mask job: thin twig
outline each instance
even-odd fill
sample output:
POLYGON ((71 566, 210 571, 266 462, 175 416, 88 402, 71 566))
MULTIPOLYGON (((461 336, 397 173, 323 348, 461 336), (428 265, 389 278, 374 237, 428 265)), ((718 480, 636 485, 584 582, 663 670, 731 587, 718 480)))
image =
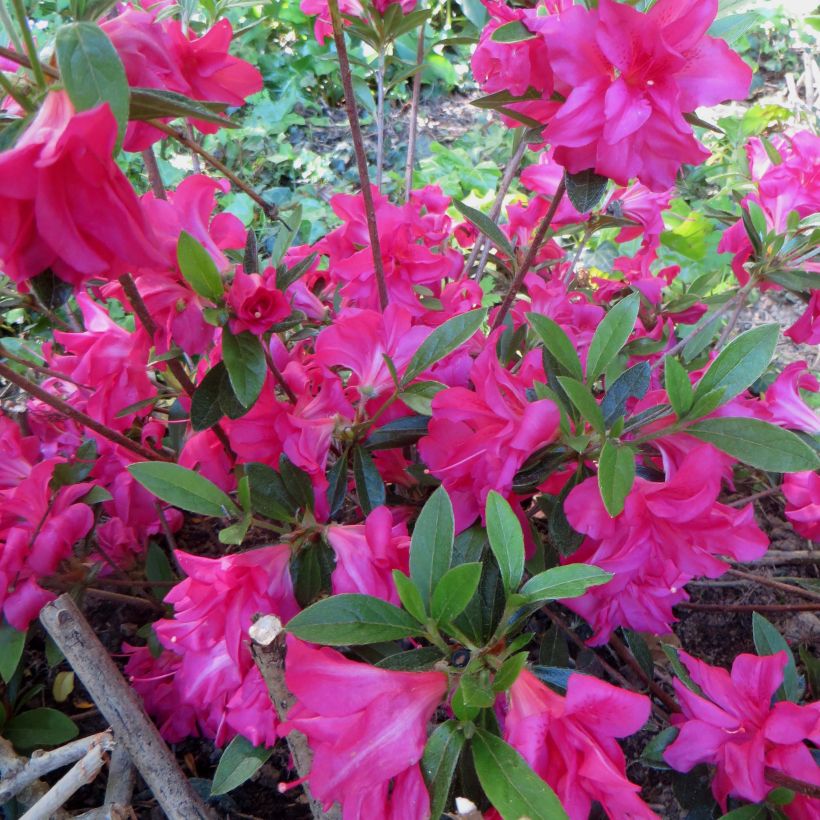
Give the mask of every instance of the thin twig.
POLYGON ((732 332, 745 305, 745 298, 747 291, 740 290, 738 296, 742 293, 742 298, 738 298, 736 306, 721 334, 717 343, 716 348, 720 350, 728 340, 732 332))
POLYGON ((131 801, 136 779, 136 771, 126 750, 122 745, 118 743, 113 750, 109 766, 108 777, 105 795, 105 804, 112 805, 127 806, 131 801))
MULTIPOLYGON (((201 173, 201 164, 199 160, 199 157, 195 151, 192 151, 192 168, 195 174, 201 173)), ((185 121, 185 131, 187 136, 191 142, 195 142, 193 127, 189 121, 185 121)))
MULTIPOLYGON (((32 69, 32 63, 26 56, 14 50, 0 45, 0 57, 4 57, 15 63, 29 69, 32 69)), ((47 76, 53 79, 59 79, 59 73, 49 66, 43 63, 39 63, 40 70, 47 76)))
POLYGON ((385 124, 385 112, 384 108, 385 102, 385 58, 384 45, 381 45, 378 51, 376 74, 377 96, 377 111, 376 122, 377 142, 376 165, 376 188, 381 192, 383 177, 385 124))
POLYGON ((40 620, 68 661, 111 726, 118 743, 122 744, 156 798, 169 820, 210 820, 212 813, 204 804, 180 769, 174 756, 145 712, 138 695, 128 684, 70 596, 62 595, 57 600, 46 605, 40 613, 40 620))
POLYGON ((189 137, 184 131, 174 128, 158 120, 149 120, 150 125, 171 137, 201 157, 210 165, 229 180, 258 204, 268 218, 274 220, 278 218, 278 209, 276 205, 268 202, 253 188, 234 173, 227 166, 206 150, 197 142, 189 137))
POLYGON ((526 276, 533 264, 563 197, 566 189, 565 178, 561 179, 549 208, 536 233, 532 240, 526 255, 497 313, 492 326, 493 330, 497 329, 503 322, 506 315, 526 276))
POLYGON ((29 26, 25 8, 22 0, 12 0, 12 4, 19 22, 23 37, 25 48, 29 59, 36 84, 40 89, 45 89, 46 83, 36 46, 29 26))
POLYGON ((777 494, 781 491, 779 487, 772 487, 758 492, 757 492, 742 498, 727 502, 727 506, 734 508, 741 507, 748 503, 777 494))
POLYGON ((151 450, 104 425, 71 405, 62 399, 48 392, 38 385, 17 373, 5 364, 0 363, 0 378, 12 383, 25 392, 46 404, 65 416, 100 435, 110 441, 138 455, 143 459, 167 461, 167 457, 161 453, 151 450))
POLYGON ((346 47, 343 25, 338 0, 327 0, 330 13, 345 98, 345 102, 357 164, 372 253, 380 306, 383 312, 388 306, 388 297, 376 216, 362 134, 358 116, 350 66, 346 47))
POLYGON ((670 712, 679 712, 680 708, 675 699, 661 687, 648 675, 629 649, 615 634, 610 636, 609 643, 616 653, 639 677, 648 687, 653 694, 663 703, 670 712))
POLYGON ((755 582, 764 586, 794 595, 800 596, 810 600, 820 602, 820 594, 811 591, 803 588, 783 583, 773 579, 745 572, 735 569, 729 569, 726 574, 746 580, 755 582))
MULTIPOLYGON (((405 172, 405 203, 409 202, 412 188, 418 126, 418 116, 423 68, 419 68, 413 78, 407 153, 405 172)), ((426 22, 422 22, 418 35, 416 62, 417 66, 421 66, 424 56, 426 22)))
POLYGON ((744 566, 779 566, 791 564, 801 564, 806 563, 813 564, 820 560, 820 552, 812 550, 799 550, 795 551, 777 550, 770 550, 767 554, 754 561, 748 562, 737 562, 737 564, 744 566))
POLYGON ((85 385, 81 384, 59 371, 39 365, 13 353, 6 348, 0 342, 0 356, 14 362, 22 365, 42 375, 57 379, 61 381, 69 383, 86 390, 93 389, 85 385))
POLYGON ((152 191, 155 197, 162 200, 167 200, 167 193, 161 175, 155 154, 151 145, 148 148, 142 151, 142 156, 152 191))
POLYGON ((264 353, 268 367, 277 383, 285 393, 291 403, 296 404, 298 400, 297 397, 286 381, 283 374, 274 361, 267 345, 263 345, 264 353))
POLYGON ((774 785, 784 787, 790 790, 815 799, 820 799, 820 786, 792 777, 770 766, 765 766, 765 776, 768 782, 774 785))
POLYGON ((683 602, 675 605, 679 608, 698 611, 731 612, 782 612, 820 611, 820 603, 812 603, 789 605, 791 604, 730 604, 726 603, 714 604, 687 602, 683 602))

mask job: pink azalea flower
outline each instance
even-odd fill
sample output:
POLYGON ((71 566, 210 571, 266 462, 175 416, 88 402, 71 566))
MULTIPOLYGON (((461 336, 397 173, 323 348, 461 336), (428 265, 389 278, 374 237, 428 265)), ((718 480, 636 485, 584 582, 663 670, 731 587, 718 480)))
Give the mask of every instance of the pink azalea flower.
POLYGON ((155 242, 133 188, 112 157, 118 130, 108 104, 77 114, 64 91, 49 92, 41 108, 12 149, 0 152, 0 211, 5 222, 0 240, 0 269, 19 285, 50 267, 58 277, 77 285, 92 277, 112 279, 129 270, 156 262, 155 242), (70 202, 63 194, 72 191, 70 202))
POLYGON ((591 676, 576 674, 570 675, 566 697, 560 696, 544 685, 529 670, 523 670, 509 691, 509 707, 504 720, 504 739, 519 751, 535 772, 554 789, 571 820, 587 820, 593 801, 598 801, 612 820, 634 820, 657 817, 639 797, 640 787, 627 780, 624 754, 616 740, 633 734, 642 728, 650 715, 650 703, 647 697, 618 688, 591 676))
POLYGON ((38 581, 54 573, 62 561, 70 557, 73 545, 88 533, 95 521, 90 507, 78 502, 91 488, 91 484, 76 484, 64 487, 53 493, 50 486, 55 466, 64 459, 48 459, 33 466, 28 476, 12 489, 0 491, 0 609, 10 625, 19 630, 25 630, 45 603, 54 599, 55 595, 39 586, 38 581))
POLYGON ((614 216, 622 216, 638 223, 635 227, 624 227, 615 238, 614 242, 623 243, 643 235, 642 249, 656 249, 660 242, 660 235, 665 229, 661 213, 667 209, 674 192, 673 188, 658 192, 654 192, 638 181, 626 188, 617 188, 606 201, 605 208, 606 212, 614 216))
POLYGON ((157 716, 166 738, 172 742, 193 731, 195 722, 201 732, 221 745, 240 733, 254 744, 272 745, 276 738, 277 716, 263 681, 246 644, 253 617, 258 614, 275 614, 285 622, 298 611, 288 568, 290 549, 287 545, 276 545, 214 559, 176 552, 177 561, 189 576, 170 591, 164 601, 174 606, 174 617, 154 622, 154 630, 165 651, 152 668, 143 652, 137 651, 125 669, 135 678, 135 687, 147 697, 146 708, 157 716), (173 676, 170 688, 140 687, 139 677, 146 681, 171 669, 173 676), (166 712, 169 701, 189 713, 179 722, 166 712))
POLYGON ((308 778, 312 793, 328 808, 335 802, 341 803, 346 820, 369 820, 376 817, 391 820, 414 817, 426 817, 429 813, 429 797, 418 766, 427 738, 427 725, 447 691, 447 675, 440 672, 401 672, 385 670, 349 660, 333 649, 313 647, 289 636, 287 640, 286 685, 297 701, 278 730, 283 736, 295 730, 305 734, 313 754, 313 764, 308 778))
POLYGON ((348 383, 348 387, 355 387, 359 399, 368 400, 394 388, 394 384, 384 357, 389 355, 400 377, 413 355, 430 332, 430 328, 420 326, 412 327, 412 317, 408 311, 396 305, 390 304, 384 313, 373 310, 361 310, 349 308, 341 312, 335 321, 318 335, 315 346, 315 360, 326 367, 341 366, 351 371, 353 376, 348 383))
MULTIPOLYGON (((170 19, 156 20, 156 12, 146 12, 129 5, 122 14, 100 25, 110 38, 124 65, 129 85, 171 91, 199 100, 225 103, 234 106, 243 106, 246 97, 262 90, 262 76, 254 66, 227 53, 234 33, 229 21, 223 18, 199 38, 190 30, 185 34, 179 21, 170 19)), ((131 122, 128 127, 124 146, 127 151, 142 151, 164 136, 162 132, 143 122, 131 122)), ((216 123, 191 119, 192 123, 203 133, 213 133, 220 127, 216 123)))
POLYGON ((817 379, 810 371, 805 360, 787 366, 767 389, 765 395, 765 406, 770 416, 770 421, 781 426, 815 435, 820 432, 820 418, 817 413, 807 405, 800 393, 800 389, 812 392, 818 392, 820 385, 817 379))
POLYGON ((612 519, 602 504, 596 478, 587 479, 570 492, 564 506, 571 527, 587 536, 580 549, 563 563, 589 562, 615 575, 612 581, 564 604, 585 618, 595 630, 591 645, 604 644, 617 626, 663 634, 669 633, 673 606, 688 597, 683 586, 696 576, 719 577, 728 567, 719 556, 728 556, 737 561, 752 561, 765 554, 769 541, 754 521, 753 505, 738 510, 716 502, 721 488, 721 457, 711 445, 701 445, 688 452, 676 472, 660 483, 637 476, 622 513, 612 519))
POLYGON ((556 438, 560 416, 557 407, 549 400, 528 401, 527 391, 541 368, 534 365, 531 356, 515 374, 500 365, 495 351, 498 332, 488 338, 485 349, 474 362, 470 377, 474 388, 455 387, 440 391, 432 401, 433 412, 428 435, 419 441, 419 453, 433 475, 441 480, 454 505, 457 531, 466 528, 482 513, 489 490, 495 490, 506 496, 510 496, 513 477, 531 454, 556 438))
POLYGON ((150 349, 149 337, 140 326, 133 334, 113 321, 107 311, 83 292, 75 296, 83 316, 86 331, 78 333, 55 331, 54 338, 65 348, 67 355, 49 357, 50 365, 84 388, 78 388, 71 400, 72 404, 114 430, 125 431, 131 426, 137 416, 149 412, 146 408, 123 415, 119 412, 134 404, 156 396, 157 390, 149 378, 147 369, 150 349))
POLYGON ((814 290, 811 295, 809 302, 803 314, 792 326, 785 331, 785 335, 790 337, 797 344, 804 343, 814 345, 820 343, 820 290, 814 290))
POLYGON ((0 491, 16 487, 29 475, 33 466, 40 458, 40 447, 36 436, 23 436, 20 427, 6 415, 0 413, 0 491))
POLYGON ((233 314, 230 323, 230 330, 236 334, 247 331, 259 336, 270 329, 272 325, 285 319, 291 312, 290 306, 281 291, 276 288, 275 283, 270 277, 265 278, 257 273, 246 274, 238 269, 227 295, 226 301, 233 314))
MULTIPOLYGON (((730 674, 722 668, 707 665, 683 652, 678 653, 693 681, 704 693, 703 697, 694 693, 676 678, 673 685, 682 709, 682 715, 674 715, 672 721, 681 728, 678 737, 665 749, 664 758, 673 769, 686 772, 701 762, 717 766, 711 789, 725 812, 729 795, 760 803, 774 787, 766 778, 765 769, 769 767, 802 781, 820 786, 820 771, 803 739, 820 742, 820 711, 814 706, 801 706, 786 700, 772 705, 772 697, 782 683, 787 659, 786 652, 768 656, 740 655, 734 660, 730 674)), ((820 810, 820 801, 814 801, 816 810, 820 810)))
POLYGON ((333 594, 360 593, 377 597, 395 604, 401 604, 392 578, 392 570, 397 569, 408 573, 410 541, 406 525, 402 522, 394 525, 392 513, 387 507, 381 506, 371 512, 364 524, 344 525, 332 525, 327 528, 326 539, 336 556, 336 566, 331 577, 333 594))
POLYGON ((590 168, 624 186, 635 176, 652 191, 661 192, 671 187, 682 163, 700 164, 709 154, 697 141, 682 114, 729 99, 745 99, 751 80, 751 69, 722 41, 705 35, 717 12, 717 0, 660 0, 646 14, 614 0, 601 0, 596 11, 573 5, 556 18, 544 17, 543 30, 557 90, 567 98, 548 126, 544 136, 555 148, 555 159, 572 174, 590 168))
POLYGON ((784 475, 782 489, 787 501, 785 513, 797 533, 806 538, 813 541, 820 541, 820 475, 813 472, 802 472, 784 475))

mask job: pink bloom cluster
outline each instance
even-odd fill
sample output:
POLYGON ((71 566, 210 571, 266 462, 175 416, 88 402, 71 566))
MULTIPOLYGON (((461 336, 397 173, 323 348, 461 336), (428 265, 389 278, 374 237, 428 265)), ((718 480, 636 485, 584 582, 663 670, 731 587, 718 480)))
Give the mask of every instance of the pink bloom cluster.
POLYGON ((717 14, 717 0, 658 0, 646 14, 615 0, 601 0, 593 10, 564 2, 548 2, 543 8, 513 11, 499 4, 488 5, 493 19, 485 30, 473 60, 473 71, 487 93, 507 91, 518 97, 531 88, 536 100, 513 104, 514 110, 545 125, 544 137, 555 149, 555 160, 571 173, 592 169, 624 186, 635 177, 653 191, 661 192, 672 186, 681 163, 699 164, 709 155, 695 138, 684 116, 702 106, 747 96, 752 70, 722 41, 705 34, 717 14), (492 31, 511 20, 519 20, 537 37, 505 45, 492 40, 492 31))
MULTIPOLYGON (((771 702, 783 679, 788 656, 782 651, 773 655, 761 657, 743 654, 735 659, 730 673, 721 668, 711 666, 681 651, 680 657, 699 693, 694 692, 678 679, 674 681, 675 691, 683 712, 672 719, 681 730, 674 742, 665 749, 664 760, 675 769, 684 773, 700 763, 708 763, 717 767, 711 790, 725 812, 729 795, 756 803, 763 801, 775 786, 767 779, 766 770, 770 769, 815 786, 820 786, 820 770, 804 740, 820 745, 820 701, 802 707, 789 701, 771 702)), ((800 795, 783 808, 787 816, 796 820, 810 820, 820 814, 820 801, 800 795)))

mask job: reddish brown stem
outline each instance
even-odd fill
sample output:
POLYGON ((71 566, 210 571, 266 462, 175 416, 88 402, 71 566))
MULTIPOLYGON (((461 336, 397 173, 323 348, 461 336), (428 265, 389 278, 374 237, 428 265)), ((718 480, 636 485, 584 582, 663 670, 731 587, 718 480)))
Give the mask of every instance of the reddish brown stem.
POLYGON ((371 189, 366 155, 358 116, 350 66, 346 47, 342 20, 337 0, 328 0, 334 37, 340 68, 346 107, 357 164, 365 210, 380 304, 382 312, 387 308, 388 296, 379 240, 375 208, 371 189))
POLYGON ((610 638, 609 643, 618 656, 631 668, 648 687, 653 694, 664 704, 669 711, 674 712, 679 712, 680 708, 675 699, 653 680, 647 674, 629 649, 614 633, 610 638))
POLYGON ((152 191, 155 197, 163 200, 167 200, 167 194, 153 149, 154 148, 150 146, 142 152, 142 156, 152 191))
POLYGON ((820 603, 809 603, 792 605, 788 604, 716 604, 685 602, 676 605, 681 608, 697 611, 732 612, 782 612, 820 611, 820 603))
POLYGON ((75 381, 68 376, 50 368, 38 365, 22 357, 16 355, 12 353, 0 343, 0 356, 14 362, 22 365, 33 371, 45 376, 58 379, 84 389, 92 389, 87 386, 79 383, 75 381))
POLYGON ((539 226, 525 257, 499 309, 492 326, 493 330, 497 329, 503 322, 517 293, 520 289, 526 275, 533 265, 537 254, 545 238, 565 192, 566 187, 564 177, 559 184, 546 215, 539 226))
POLYGON ((287 396, 289 401, 295 405, 297 402, 297 397, 286 381, 283 374, 275 363, 267 345, 263 345, 264 352, 268 367, 273 375, 276 381, 280 387, 287 396))
POLYGON ((56 410, 63 415, 75 421, 112 442, 129 450, 144 459, 165 461, 170 460, 158 452, 151 450, 102 424, 58 397, 51 394, 38 385, 19 374, 4 364, 0 363, 0 377, 14 384, 22 390, 56 410))
POLYGON ((245 182, 213 155, 192 139, 183 131, 169 126, 159 120, 150 120, 150 125, 155 128, 170 136, 202 158, 210 165, 229 180, 258 204, 269 219, 273 220, 278 218, 278 208, 273 204, 266 201, 258 192, 245 182))
POLYGON ((774 768, 767 766, 765 769, 765 776, 768 782, 774 785, 784 787, 790 790, 815 799, 820 799, 820 786, 792 777, 774 768))
MULTIPOLYGON (((0 45, 0 57, 3 57, 28 69, 32 69, 32 64, 28 57, 12 49, 0 45)), ((59 79, 59 73, 49 65, 40 62, 40 68, 45 75, 53 79, 59 79)))

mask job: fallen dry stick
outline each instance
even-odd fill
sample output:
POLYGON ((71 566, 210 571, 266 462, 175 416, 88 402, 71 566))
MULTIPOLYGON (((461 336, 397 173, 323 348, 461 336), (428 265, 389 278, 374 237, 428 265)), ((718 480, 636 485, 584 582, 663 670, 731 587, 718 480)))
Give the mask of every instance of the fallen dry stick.
POLYGON ((85 686, 94 701, 111 726, 117 741, 121 743, 153 793, 169 820, 210 820, 213 816, 182 773, 174 756, 145 712, 138 696, 122 677, 118 669, 69 595, 63 595, 44 607, 40 614, 41 621, 85 686))

